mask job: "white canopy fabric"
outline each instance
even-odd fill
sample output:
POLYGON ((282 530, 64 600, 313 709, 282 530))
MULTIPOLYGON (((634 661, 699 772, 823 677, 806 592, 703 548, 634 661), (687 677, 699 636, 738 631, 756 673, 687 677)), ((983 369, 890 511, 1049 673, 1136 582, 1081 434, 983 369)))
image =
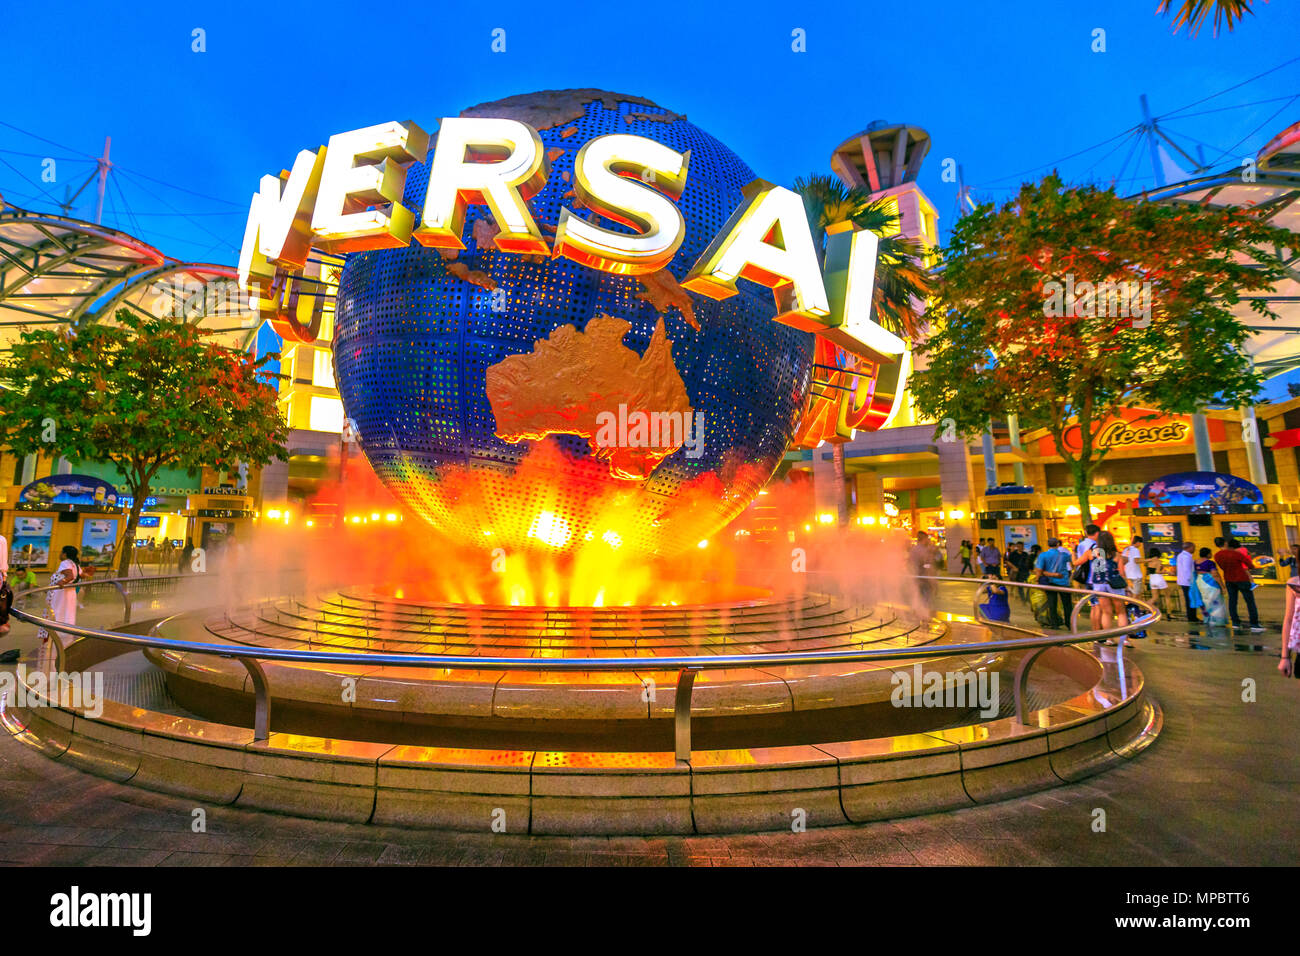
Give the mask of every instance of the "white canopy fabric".
POLYGON ((72 218, 27 211, 0 203, 0 349, 5 349, 26 329, 109 320, 123 306, 144 315, 169 316, 201 327, 223 345, 246 350, 253 344, 262 319, 248 307, 247 294, 239 291, 235 267, 180 261, 125 233, 72 218))
MULTIPOLYGON (((1161 189, 1146 192, 1131 198, 1166 203, 1265 208, 1272 224, 1300 234, 1300 147, 1300 122, 1284 130, 1260 151, 1253 169, 1244 165, 1222 172, 1189 179, 1161 189)), ((1297 242, 1287 253, 1289 276, 1277 284, 1267 295, 1250 297, 1265 299, 1280 319, 1273 321, 1263 318, 1249 308, 1249 299, 1244 299, 1234 311, 1253 332, 1248 347, 1258 369, 1269 378, 1300 367, 1300 247, 1297 242)))

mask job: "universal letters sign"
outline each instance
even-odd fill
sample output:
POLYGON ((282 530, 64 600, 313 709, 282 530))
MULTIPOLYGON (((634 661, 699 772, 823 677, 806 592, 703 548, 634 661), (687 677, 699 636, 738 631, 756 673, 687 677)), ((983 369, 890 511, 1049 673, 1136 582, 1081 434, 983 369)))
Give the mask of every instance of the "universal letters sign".
MULTIPOLYGON (((536 129, 512 119, 458 117, 441 119, 417 226, 414 211, 402 205, 407 169, 430 154, 430 135, 412 122, 389 122, 332 136, 327 146, 299 152, 289 171, 263 177, 251 202, 239 265, 240 283, 251 291, 253 304, 270 319, 292 327, 300 303, 291 278, 304 270, 310 248, 336 253, 399 247, 413 241, 435 249, 464 249, 463 234, 468 206, 487 205, 499 230, 493 241, 499 252, 563 257, 604 272, 633 276, 658 272, 671 261, 685 237, 685 222, 677 204, 689 174, 690 151, 680 152, 646 137, 624 134, 599 135, 582 146, 576 157, 573 187, 577 202, 607 220, 632 228, 632 233, 615 231, 561 209, 553 242, 543 235, 527 202, 547 184, 550 163, 536 129)), ((899 361, 907 351, 905 342, 870 319, 879 238, 848 223, 829 229, 823 274, 799 194, 757 179, 744 188, 742 202, 680 284, 689 291, 718 300, 737 295, 736 280, 743 278, 771 288, 777 307, 776 321, 819 335, 870 363, 899 361)))

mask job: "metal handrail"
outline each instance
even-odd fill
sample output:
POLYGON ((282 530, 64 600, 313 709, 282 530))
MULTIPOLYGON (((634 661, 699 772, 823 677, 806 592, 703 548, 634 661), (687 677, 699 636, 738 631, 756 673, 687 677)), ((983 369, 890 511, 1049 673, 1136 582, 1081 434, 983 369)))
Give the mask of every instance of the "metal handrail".
MULTIPOLYGON (((1027 634, 1031 637, 971 643, 842 651, 802 651, 759 654, 698 655, 598 658, 510 658, 457 655, 405 654, 265 648, 194 642, 157 636, 158 627, 182 615, 173 614, 155 623, 148 636, 63 624, 13 608, 10 613, 20 620, 52 632, 56 669, 62 673, 65 651, 57 634, 98 639, 138 647, 204 654, 240 661, 253 680, 255 701, 254 740, 263 741, 269 739, 271 706, 269 683, 262 663, 268 661, 413 667, 513 671, 588 671, 679 670, 673 709, 677 760, 689 762, 691 750, 691 698, 696 676, 703 670, 785 665, 789 666, 980 655, 1000 651, 1030 651, 1020 663, 1015 676, 1015 717, 1023 725, 1029 668, 1043 652, 1053 647, 1100 641, 1144 628, 1162 619, 1159 610, 1143 600, 1129 599, 1150 613, 1121 627, 1051 636, 1039 635, 1018 626, 974 618, 979 623, 1027 634)), ((919 580, 988 584, 982 579, 930 575, 913 577, 919 580)), ((1003 585, 1080 593, 1078 589, 1016 582, 999 582, 1003 585)), ((141 578, 117 578, 92 583, 113 584, 125 595, 124 585, 141 578)), ((32 589, 27 594, 77 587, 77 583, 32 589)), ((1112 596, 1106 592, 1084 591, 1083 598, 1093 595, 1112 596)), ((181 574, 167 577, 198 579, 202 576, 181 574)))

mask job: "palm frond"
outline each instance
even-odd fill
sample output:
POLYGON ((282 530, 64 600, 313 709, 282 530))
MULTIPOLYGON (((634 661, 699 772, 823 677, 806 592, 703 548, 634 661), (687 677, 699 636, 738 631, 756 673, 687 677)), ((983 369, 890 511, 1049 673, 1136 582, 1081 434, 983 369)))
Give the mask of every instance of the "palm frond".
MULTIPOLYGON (((1251 0, 1184 0, 1174 17, 1173 32, 1177 33, 1183 25, 1187 24, 1191 36, 1196 37, 1212 9, 1214 13, 1213 35, 1217 37, 1224 23, 1230 32, 1251 12, 1251 0)), ((1171 6, 1171 0, 1162 0, 1156 14, 1168 13, 1171 6)))
POLYGON ((882 326, 898 334, 915 339, 921 331, 920 314, 914 303, 923 305, 930 292, 929 270, 923 265, 924 250, 920 241, 898 235, 899 215, 895 204, 887 199, 875 199, 863 188, 846 186, 833 175, 814 174, 794 180, 794 190, 801 195, 820 261, 824 261, 824 245, 828 227, 847 221, 880 237, 873 303, 873 318, 882 326))

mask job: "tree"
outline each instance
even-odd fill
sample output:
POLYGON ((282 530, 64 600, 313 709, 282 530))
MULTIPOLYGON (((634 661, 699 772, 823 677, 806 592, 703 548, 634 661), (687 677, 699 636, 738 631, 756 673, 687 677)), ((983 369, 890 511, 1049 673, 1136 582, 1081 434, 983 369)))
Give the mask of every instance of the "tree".
POLYGON ((277 408, 275 389, 258 378, 261 366, 276 356, 259 359, 205 341, 200 328, 163 318, 142 318, 126 308, 116 313, 114 323, 93 323, 80 328, 25 332, 0 366, 0 438, 14 455, 45 453, 79 460, 112 462, 125 479, 125 489, 133 498, 118 559, 118 576, 128 575, 136 527, 153 478, 161 468, 232 468, 240 462, 258 467, 283 454, 287 431, 277 408))
MULTIPOLYGON (((796 179, 793 189, 801 195, 820 265, 824 267, 827 230, 830 226, 847 221, 880 237, 872 308, 874 321, 897 334, 914 340, 920 334, 920 313, 916 303, 924 303, 929 291, 929 275, 921 260, 926 252, 918 240, 902 236, 897 231, 898 215, 882 200, 873 200, 871 194, 858 187, 848 187, 832 175, 815 174, 796 179)), ((833 447, 834 487, 840 524, 847 523, 845 462, 842 442, 834 442, 833 447)))
MULTIPOLYGON (((1081 515, 1088 520, 1090 479, 1108 450, 1097 446, 1098 433, 1106 419, 1126 407, 1138 406, 1175 414, 1195 413, 1212 404, 1235 407, 1253 400, 1262 382, 1243 349, 1250 331, 1231 311, 1243 295, 1269 289, 1286 274, 1279 252, 1294 242, 1293 234, 1263 221, 1267 211, 1129 201, 1093 186, 1065 187, 1054 172, 1040 183, 1023 185, 1016 199, 997 209, 986 203, 954 224, 928 315, 936 329, 916 353, 928 356, 928 368, 912 373, 911 388, 918 409, 937 421, 951 420, 961 435, 987 430, 991 418, 1019 414, 1023 427, 1046 427, 1073 474, 1081 515), (1077 448, 1067 442, 1065 433, 1072 417, 1079 424, 1077 448)), ((1262 316, 1277 318, 1263 299, 1254 298, 1249 306, 1262 316)))

